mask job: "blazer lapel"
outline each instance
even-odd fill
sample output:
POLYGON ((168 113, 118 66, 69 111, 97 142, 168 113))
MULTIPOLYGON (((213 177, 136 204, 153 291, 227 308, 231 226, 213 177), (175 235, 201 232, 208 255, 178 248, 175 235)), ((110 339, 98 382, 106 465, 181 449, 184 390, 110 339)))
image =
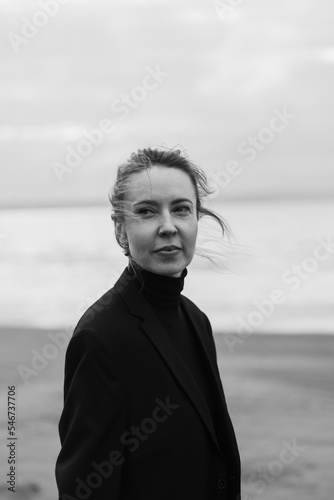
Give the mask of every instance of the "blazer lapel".
MULTIPOLYGON (((202 394, 189 371, 170 340, 168 335, 151 306, 144 296, 140 292, 140 286, 130 273, 126 269, 114 287, 121 295, 125 301, 131 313, 143 320, 140 326, 157 350, 187 395, 206 426, 221 454, 223 454, 219 444, 214 424, 207 404, 202 394)), ((196 334, 201 338, 195 325, 196 334)), ((205 348, 206 356, 207 352, 205 348)))
POLYGON ((153 311, 151 315, 145 318, 141 326, 144 332, 150 339, 170 369, 197 411, 215 442, 218 447, 218 440, 213 422, 207 403, 188 369, 171 342, 168 335, 153 311))
POLYGON ((216 360, 212 357, 212 346, 210 350, 210 342, 209 338, 205 335, 201 334, 199 327, 190 311, 185 302, 183 297, 181 295, 181 304, 192 326, 196 336, 201 346, 204 356, 207 368, 213 381, 214 381, 215 387, 220 396, 220 398, 226 407, 225 397, 221 383, 219 373, 215 369, 213 364, 216 360))
POLYGON ((218 369, 216 371, 213 365, 217 363, 212 357, 209 338, 201 334, 198 325, 194 320, 194 318, 181 295, 181 304, 183 304, 184 309, 190 321, 202 347, 206 364, 206 368, 209 372, 213 381, 217 395, 216 401, 218 414, 217 431, 219 442, 224 445, 224 450, 227 446, 236 458, 238 453, 233 443, 235 443, 235 436, 233 427, 229 415, 218 369), (222 421, 223 425, 219 425, 222 421))

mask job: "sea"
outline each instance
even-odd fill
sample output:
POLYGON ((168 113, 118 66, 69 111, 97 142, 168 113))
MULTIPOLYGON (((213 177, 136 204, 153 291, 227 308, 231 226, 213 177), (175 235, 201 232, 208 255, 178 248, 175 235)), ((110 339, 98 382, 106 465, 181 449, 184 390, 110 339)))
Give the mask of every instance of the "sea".
MULTIPOLYGON (((221 235, 220 230, 206 217, 201 218, 196 254, 188 269, 183 293, 197 304, 209 317, 215 333, 233 333, 246 336, 253 332, 266 334, 275 333, 287 334, 291 333, 334 334, 334 199, 304 199, 295 200, 218 201, 210 202, 208 207, 222 215, 229 225, 233 234, 230 238, 221 235)), ((127 264, 127 259, 115 241, 109 206, 2 209, 0 213, 0 331, 10 328, 68 329, 75 325, 85 310, 113 285, 127 264)))

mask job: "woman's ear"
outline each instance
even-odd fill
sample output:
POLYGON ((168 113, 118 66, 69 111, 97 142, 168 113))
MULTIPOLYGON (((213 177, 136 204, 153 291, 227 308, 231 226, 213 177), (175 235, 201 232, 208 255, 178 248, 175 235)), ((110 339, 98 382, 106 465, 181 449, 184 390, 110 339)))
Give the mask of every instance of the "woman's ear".
POLYGON ((117 240, 122 247, 124 248, 128 246, 128 241, 124 225, 122 222, 116 222, 115 225, 115 231, 117 240))

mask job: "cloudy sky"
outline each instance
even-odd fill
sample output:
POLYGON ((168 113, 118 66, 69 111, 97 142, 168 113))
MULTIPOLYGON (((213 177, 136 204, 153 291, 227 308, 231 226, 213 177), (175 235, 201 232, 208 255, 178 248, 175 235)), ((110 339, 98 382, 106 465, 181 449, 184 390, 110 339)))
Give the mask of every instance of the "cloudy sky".
POLYGON ((219 196, 225 199, 322 197, 334 195, 333 141, 334 92, 334 38, 333 25, 334 3, 329 0, 245 0, 235 1, 125 0, 111 2, 107 0, 0 0, 1 50, 0 81, 0 129, 1 151, 0 206, 65 205, 105 203, 107 191, 114 178, 116 166, 138 148, 153 145, 179 146, 206 171, 210 179, 220 182, 219 196))

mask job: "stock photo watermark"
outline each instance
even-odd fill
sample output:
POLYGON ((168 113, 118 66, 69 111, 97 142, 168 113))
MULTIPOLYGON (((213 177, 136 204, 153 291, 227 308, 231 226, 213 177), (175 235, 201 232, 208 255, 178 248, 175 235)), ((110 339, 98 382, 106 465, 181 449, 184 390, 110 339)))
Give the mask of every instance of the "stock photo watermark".
POLYGON ((12 492, 16 492, 17 468, 17 439, 18 441, 17 432, 17 390, 15 385, 7 387, 7 418, 8 422, 7 431, 7 442, 6 446, 7 450, 7 459, 8 471, 6 475, 7 482, 8 486, 7 489, 12 492))
MULTIPOLYGON (((181 405, 170 402, 170 396, 167 396, 164 402, 161 398, 157 398, 153 401, 156 405, 149 417, 144 418, 138 426, 133 425, 120 436, 120 448, 128 453, 135 453, 143 442, 147 441, 156 432, 160 425, 166 421, 181 405)), ((116 449, 111 451, 104 461, 98 463, 94 460, 91 464, 91 472, 83 479, 79 477, 73 478, 76 484, 75 497, 66 493, 61 494, 61 500, 81 500, 88 499, 94 490, 98 489, 102 485, 104 480, 109 478, 113 473, 115 468, 124 464, 126 460, 126 456, 120 451, 116 449)))
POLYGON ((21 47, 26 45, 39 34, 42 29, 46 27, 51 19, 57 16, 62 6, 74 0, 40 0, 38 3, 40 9, 35 11, 31 18, 25 17, 25 16, 21 18, 22 23, 20 33, 10 32, 7 35, 10 43, 15 53, 18 54, 21 47))
MULTIPOLYGON (((65 326, 63 330, 56 332, 49 332, 47 335, 49 341, 39 348, 34 347, 30 350, 31 356, 30 364, 18 364, 17 370, 24 384, 29 386, 30 380, 35 378, 46 369, 50 362, 58 356, 60 352, 66 349, 74 331, 75 327, 75 323, 70 323, 65 326)), ((116 273, 107 283, 107 293, 105 289, 101 289, 93 296, 87 296, 84 301, 81 301, 76 308, 75 312, 77 316, 81 316, 86 310, 85 321, 89 322, 92 321, 96 314, 102 311, 104 308, 109 307, 114 297, 117 292, 109 290, 115 282, 116 273)), ((130 275, 124 277, 123 288, 126 282, 134 278, 130 275)))
MULTIPOLYGON (((272 115, 266 127, 262 127, 255 135, 248 135, 246 139, 240 142, 237 147, 238 155, 245 156, 245 160, 249 163, 253 162, 260 153, 274 141, 276 135, 282 133, 291 123, 297 116, 287 110, 287 106, 283 106, 282 110, 275 108, 272 109, 272 115)), ((226 163, 225 169, 221 169, 217 171, 208 178, 213 185, 214 193, 208 196, 208 201, 211 201, 219 195, 221 189, 225 189, 246 167, 238 160, 235 159, 226 163)))
POLYGON ((282 447, 278 455, 277 459, 270 461, 265 467, 260 467, 246 478, 244 488, 248 491, 242 495, 240 500, 250 500, 254 498, 253 494, 260 495, 265 492, 270 485, 280 476, 283 474, 287 467, 300 457, 300 456, 308 447, 298 445, 296 439, 293 439, 291 444, 287 441, 282 441, 282 447))
POLYGON ((59 352, 64 350, 67 346, 70 339, 70 335, 65 331, 61 331, 55 333, 49 332, 47 335, 51 342, 46 343, 39 351, 36 347, 30 350, 32 357, 29 366, 22 364, 17 365, 17 370, 21 378, 25 385, 28 385, 30 377, 35 377, 45 369, 48 365, 50 360, 54 359, 58 356, 59 352))
MULTIPOLYGON (((113 133, 116 129, 117 122, 105 116, 99 123, 97 127, 89 130, 82 130, 83 139, 78 142, 74 147, 67 145, 64 162, 52 161, 52 168, 58 180, 62 182, 65 174, 70 174, 82 163, 84 159, 91 155, 94 149, 102 144, 106 135, 113 133)), ((162 71, 159 65, 154 67, 146 66, 146 73, 140 84, 134 86, 128 94, 123 93, 120 97, 113 100, 110 107, 112 112, 117 115, 117 121, 123 121, 130 115, 131 111, 135 109, 148 97, 149 93, 157 89, 160 84, 169 76, 168 72, 162 71)))
MULTIPOLYGON (((283 304, 288 298, 286 292, 280 288, 274 288, 266 299, 252 301, 255 307, 247 316, 247 318, 239 317, 237 319, 236 333, 231 333, 224 336, 224 340, 230 353, 233 353, 236 345, 243 344, 245 340, 254 333, 255 329, 263 325, 266 319, 272 316, 279 305, 283 304)), ((309 279, 317 270, 320 263, 324 262, 330 258, 334 252, 334 240, 333 242, 330 235, 325 238, 319 236, 316 240, 318 244, 314 248, 313 255, 305 257, 299 265, 294 264, 282 273, 281 278, 281 282, 288 287, 289 292, 295 293, 301 287, 302 283, 309 279)))

